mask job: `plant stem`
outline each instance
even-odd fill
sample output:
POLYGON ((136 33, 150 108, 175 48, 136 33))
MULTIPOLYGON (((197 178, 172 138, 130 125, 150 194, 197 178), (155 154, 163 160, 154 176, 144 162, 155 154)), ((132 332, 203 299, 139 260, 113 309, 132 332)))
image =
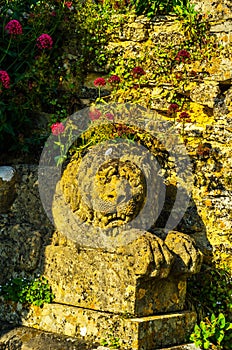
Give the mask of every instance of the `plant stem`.
POLYGON ((8 43, 8 46, 6 50, 4 55, 3 56, 0 61, 0 65, 5 58, 9 50, 11 43, 12 39, 12 35, 11 34, 10 39, 8 43))

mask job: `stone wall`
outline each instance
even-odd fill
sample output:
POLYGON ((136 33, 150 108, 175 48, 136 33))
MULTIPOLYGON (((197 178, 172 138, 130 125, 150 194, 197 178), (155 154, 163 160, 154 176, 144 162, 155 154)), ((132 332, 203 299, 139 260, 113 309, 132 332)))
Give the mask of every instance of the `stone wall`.
MULTIPOLYGON (((232 218, 231 214, 232 204, 232 161, 231 157, 232 143, 232 61, 232 6, 231 1, 216 1, 206 0, 204 1, 192 1, 200 13, 205 14, 210 26, 211 35, 216 35, 218 43, 221 45, 217 57, 212 59, 201 66, 208 72, 208 76, 203 81, 196 84, 190 91, 190 111, 193 116, 193 123, 189 124, 186 129, 187 147, 193 163, 195 182, 193 193, 193 199, 196 204, 198 213, 203 223, 204 228, 195 220, 186 220, 187 227, 181 227, 182 231, 192 230, 200 242, 204 231, 213 247, 214 256, 219 262, 228 263, 232 268, 232 259, 231 255, 232 245, 232 218)), ((172 16, 160 17, 150 20, 144 17, 135 18, 131 16, 126 24, 121 26, 120 30, 115 32, 112 39, 109 43, 109 48, 122 57, 137 56, 144 47, 149 50, 149 44, 165 45, 170 42, 177 43, 184 38, 179 26, 172 16)), ((153 100, 151 108, 166 111, 168 105, 162 101, 162 97, 153 100)), ((158 94, 157 89, 148 79, 148 90, 152 91, 150 96, 158 94)), ((147 69, 148 72, 156 69, 151 60, 150 65, 147 69)), ((198 70, 197 62, 192 68, 198 70)), ((158 92, 162 95, 165 87, 158 92)))

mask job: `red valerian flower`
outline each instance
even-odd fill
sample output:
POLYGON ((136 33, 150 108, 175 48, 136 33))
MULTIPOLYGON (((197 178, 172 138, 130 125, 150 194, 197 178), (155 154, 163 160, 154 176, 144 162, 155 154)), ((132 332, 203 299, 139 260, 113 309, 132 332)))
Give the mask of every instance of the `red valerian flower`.
POLYGON ((178 61, 184 62, 190 59, 190 54, 187 50, 183 49, 184 50, 180 50, 177 55, 176 58, 177 62, 178 61))
POLYGON ((52 134, 56 136, 59 135, 64 132, 65 128, 62 122, 57 122, 53 124, 52 123, 51 128, 52 134))
POLYGON ((5 29, 10 35, 21 35, 23 31, 22 28, 22 26, 18 20, 11 20, 6 24, 5 29))
POLYGON ((191 120, 190 115, 186 112, 181 112, 177 120, 178 122, 182 122, 186 123, 184 122, 189 122, 190 124, 191 120))
POLYGON ((169 105, 168 110, 171 112, 177 112, 179 107, 178 104, 174 103, 173 103, 169 105))
POLYGON ((179 108, 178 104, 174 103, 173 103, 169 105, 167 112, 168 116, 175 118, 176 118, 176 115, 179 109, 179 108))
POLYGON ((40 35, 37 39, 36 44, 38 48, 42 50, 45 49, 51 49, 53 44, 53 41, 51 36, 47 34, 44 34, 40 35))
POLYGON ((108 120, 113 120, 114 119, 114 115, 111 113, 106 113, 105 115, 108 120))
POLYGON ((0 70, 0 82, 5 89, 9 89, 10 87, 10 78, 7 72, 3 70, 0 70))
POLYGON ((70 1, 66 1, 68 2, 64 2, 64 5, 68 8, 70 9, 72 6, 72 2, 70 1))
POLYGON ((106 82, 104 78, 98 77, 100 78, 96 78, 94 81, 94 86, 98 87, 102 87, 106 85, 106 82))
POLYGON ((89 116, 92 121, 98 120, 99 119, 101 115, 101 111, 97 109, 95 109, 89 112, 89 116))
POLYGON ((108 80, 108 81, 111 85, 115 85, 119 83, 120 83, 120 77, 116 75, 112 75, 108 80))
POLYGON ((142 69, 144 68, 138 67, 134 67, 132 70, 132 74, 134 78, 140 78, 141 76, 146 74, 144 70, 142 69))

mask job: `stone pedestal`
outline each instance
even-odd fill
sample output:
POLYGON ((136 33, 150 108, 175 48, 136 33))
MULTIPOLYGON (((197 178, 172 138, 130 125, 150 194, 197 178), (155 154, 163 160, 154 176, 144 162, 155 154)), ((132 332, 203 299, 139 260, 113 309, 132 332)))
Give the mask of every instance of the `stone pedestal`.
POLYGON ((164 242, 156 236, 145 231, 138 239, 124 247, 119 248, 112 252, 102 251, 104 250, 78 248, 74 244, 60 241, 54 242, 55 244, 46 247, 44 273, 49 282, 53 287, 53 291, 56 297, 55 301, 58 302, 90 309, 136 316, 144 316, 153 315, 157 313, 163 313, 183 310, 184 306, 186 287, 186 278, 178 277, 170 274, 174 261, 173 255, 164 242))
MULTIPOLYGON (((82 337, 86 340, 94 342, 104 340, 120 339, 121 349, 140 350, 152 350, 184 343, 193 329, 196 319, 195 313, 184 310, 186 287, 186 280, 188 275, 199 270, 202 260, 202 256, 191 238, 181 233, 173 231, 163 235, 163 239, 154 234, 145 231, 140 233, 139 237, 126 246, 116 248, 111 252, 100 249, 81 248, 57 232, 53 238, 52 244, 46 247, 45 256, 44 274, 52 286, 55 297, 54 304, 45 306, 43 310, 31 308, 24 320, 23 324, 52 332, 56 332, 76 337, 82 337)), ((161 231, 157 230, 157 234, 161 235, 161 231)))
POLYGON ((184 309, 187 276, 200 268, 201 260, 201 254, 196 248, 192 239, 182 233, 171 231, 162 239, 154 234, 145 231, 140 233, 139 237, 126 246, 120 247, 110 252, 100 249, 90 249, 79 247, 74 243, 58 233, 53 238, 52 244, 46 247, 45 251, 44 274, 52 287, 55 298, 53 304, 45 304, 43 308, 18 304, 4 301, 0 305, 0 315, 5 315, 4 320, 9 322, 82 339, 87 342, 111 344, 116 341, 122 350, 153 350, 175 345, 183 344, 187 341, 196 321, 196 314, 184 309))

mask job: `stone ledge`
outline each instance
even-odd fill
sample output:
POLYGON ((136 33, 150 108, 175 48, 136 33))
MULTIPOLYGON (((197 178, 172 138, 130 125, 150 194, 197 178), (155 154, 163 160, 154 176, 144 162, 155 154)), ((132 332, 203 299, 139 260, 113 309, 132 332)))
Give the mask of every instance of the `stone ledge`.
POLYGON ((17 350, 46 350, 44 349, 55 350, 98 350, 98 344, 89 344, 83 341, 74 338, 61 335, 53 333, 46 332, 32 328, 20 326, 15 327, 9 324, 0 324, 0 350, 12 349, 17 350))
POLYGON ((102 339, 119 338, 122 349, 127 350, 152 350, 185 343, 193 328, 196 322, 196 316, 195 312, 185 311, 168 314, 135 318, 126 318, 126 316, 112 314, 64 305, 58 304, 46 304, 43 308, 32 306, 27 309, 22 308, 21 304, 3 302, 0 306, 0 313, 5 316, 3 321, 34 328, 44 331, 73 337, 87 343, 99 343, 102 339))
MULTIPOLYGON (((15 327, 9 324, 0 324, 0 350, 12 349, 17 350, 42 350, 46 349, 53 350, 110 350, 110 348, 97 344, 89 343, 70 337, 59 335, 54 333, 46 332, 32 328, 20 326, 15 327)), ((181 345, 163 349, 157 349, 160 350, 200 350, 193 345, 195 344, 185 344, 181 345)))

